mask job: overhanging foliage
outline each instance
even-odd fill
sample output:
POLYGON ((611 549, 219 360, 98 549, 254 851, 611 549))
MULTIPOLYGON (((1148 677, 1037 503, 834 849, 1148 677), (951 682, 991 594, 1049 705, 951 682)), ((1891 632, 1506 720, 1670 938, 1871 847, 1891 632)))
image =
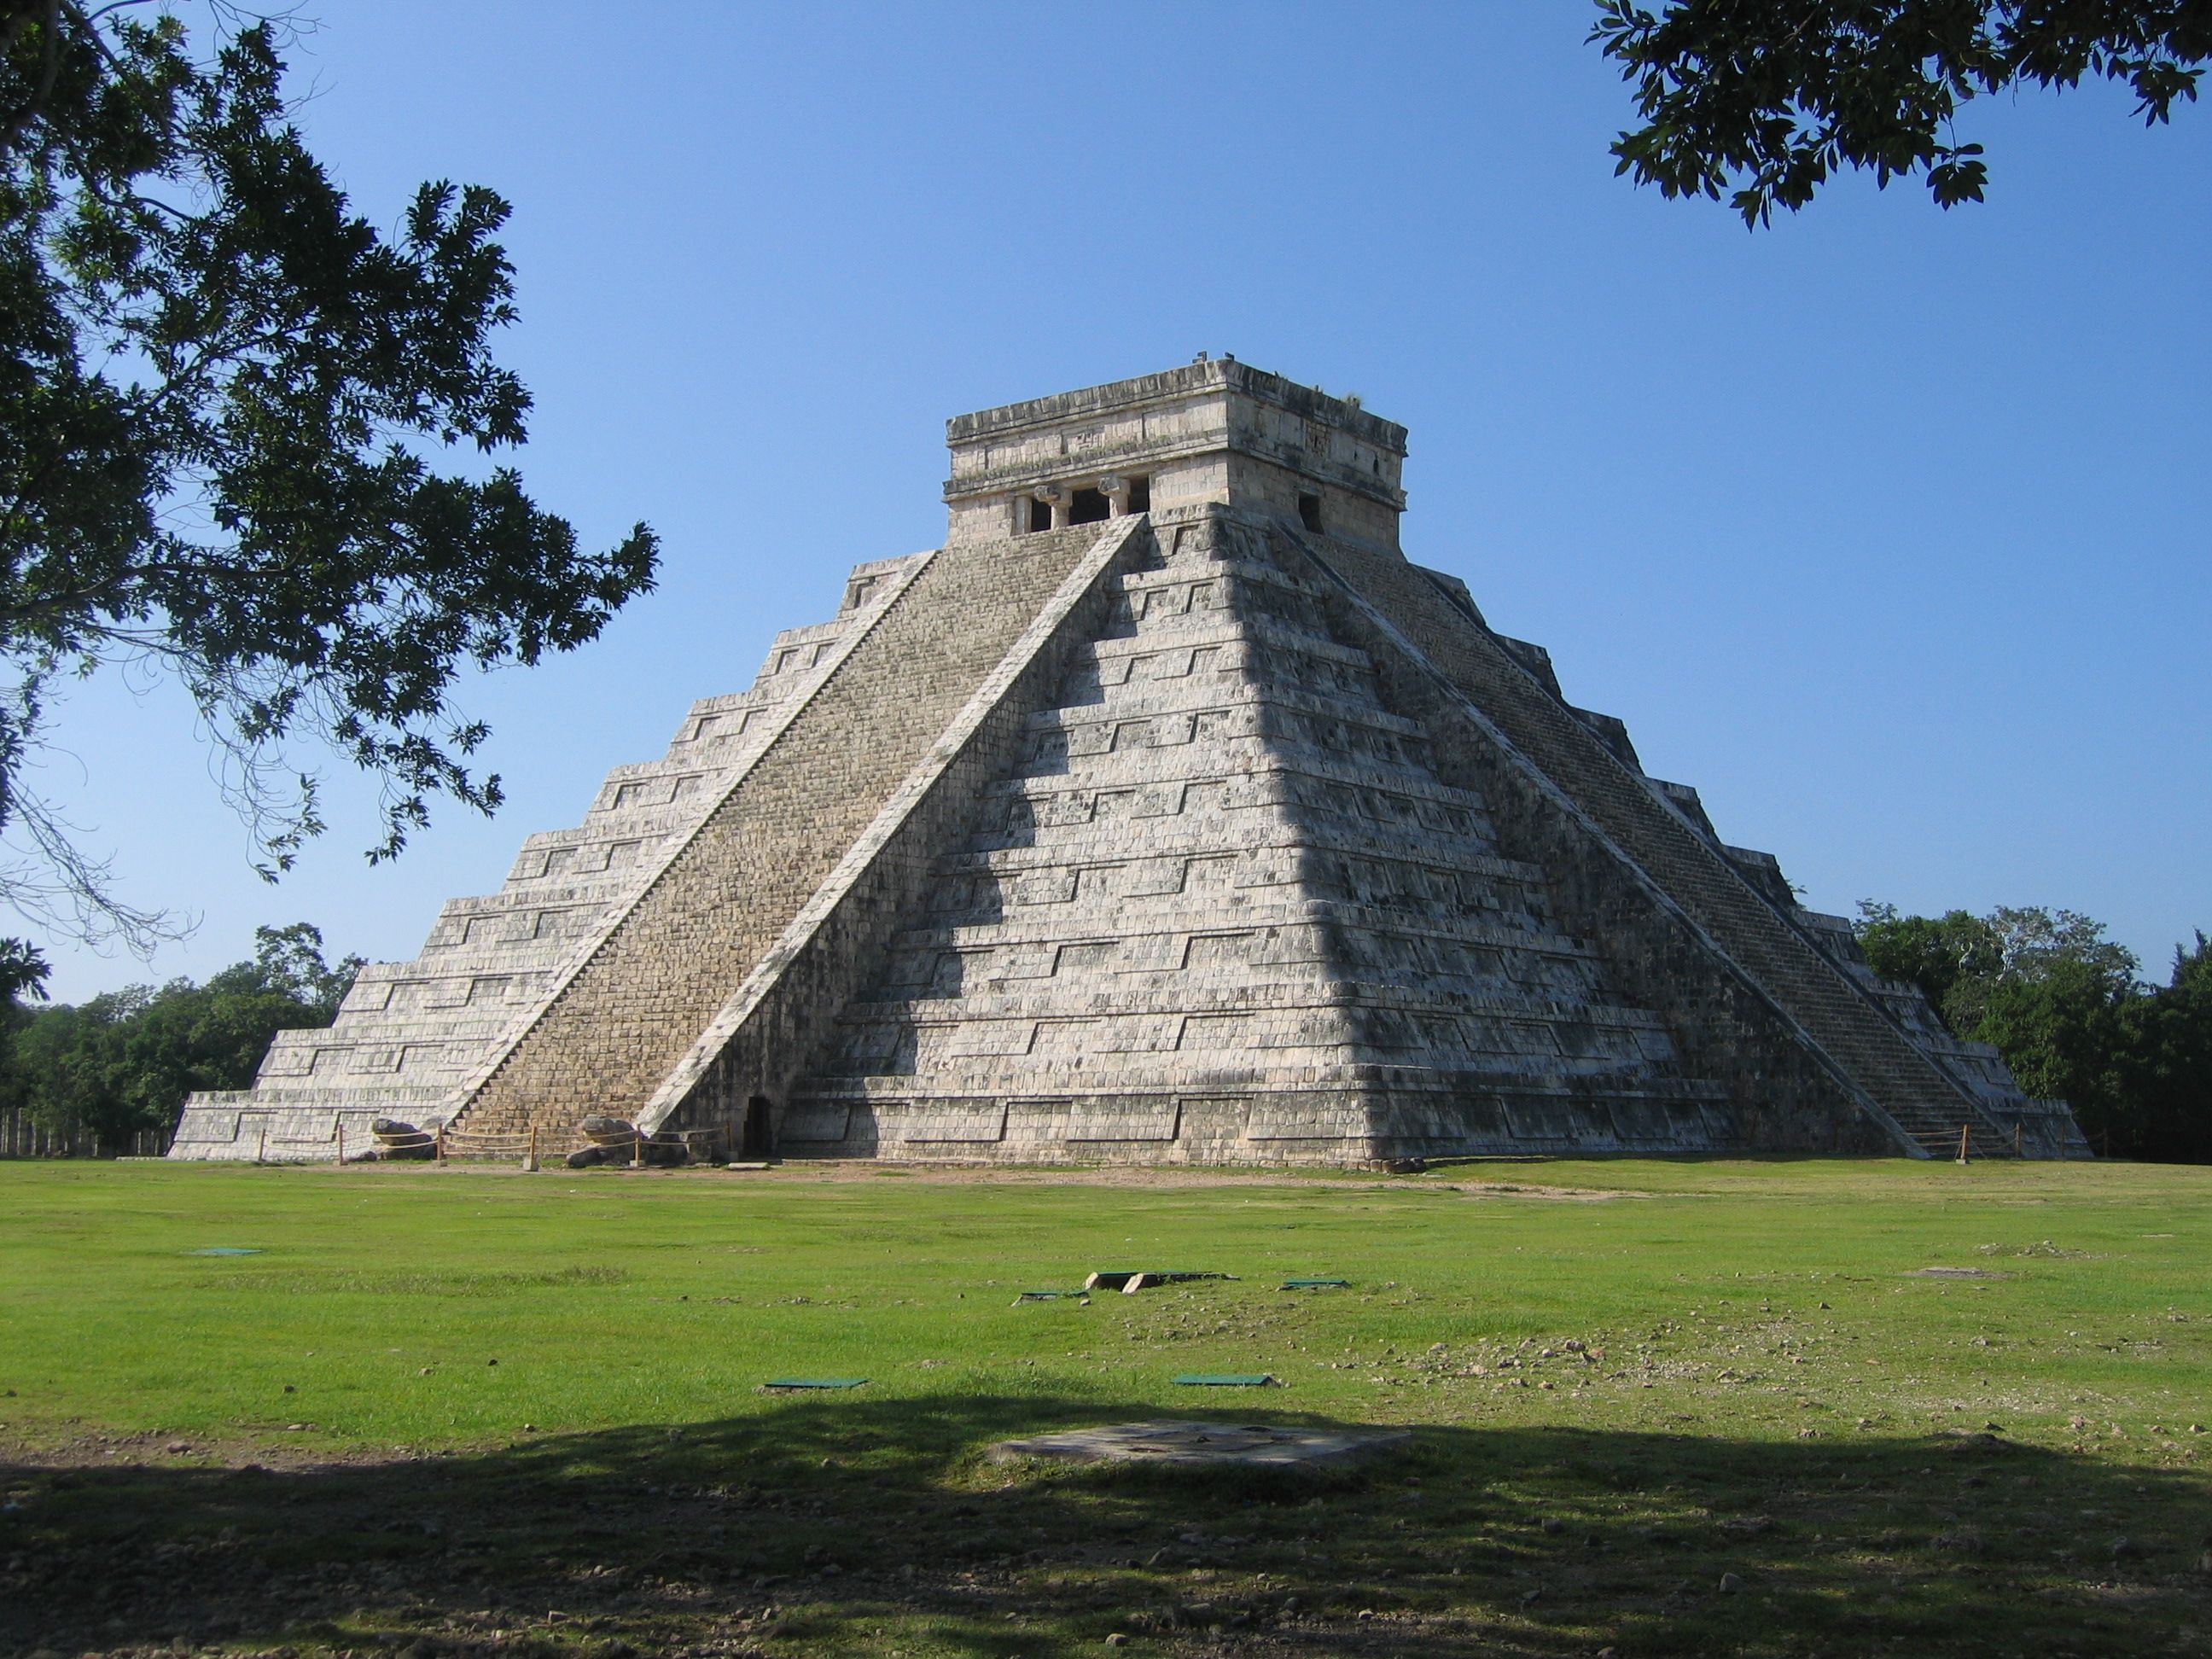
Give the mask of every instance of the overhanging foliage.
POLYGON ((0 6, 0 823, 16 857, 0 874, 0 896, 52 928, 145 941, 161 919, 121 902, 57 807, 29 785, 56 681, 137 664, 179 680, 197 703, 272 878, 320 828, 313 775, 289 758, 289 738, 330 745, 384 785, 376 859, 396 854, 441 794, 489 811, 501 798, 498 778, 473 769, 487 730, 452 703, 459 675, 580 646, 653 579, 656 541, 641 524, 610 550, 585 552, 568 522, 537 507, 514 468, 494 461, 441 471, 433 459, 450 448, 495 458, 524 441, 529 394, 489 349, 492 332, 514 319, 513 269, 495 238, 509 209, 489 189, 423 184, 390 240, 355 211, 286 117, 276 29, 264 21, 228 31, 203 62, 173 15, 56 0, 5 0, 0 6))

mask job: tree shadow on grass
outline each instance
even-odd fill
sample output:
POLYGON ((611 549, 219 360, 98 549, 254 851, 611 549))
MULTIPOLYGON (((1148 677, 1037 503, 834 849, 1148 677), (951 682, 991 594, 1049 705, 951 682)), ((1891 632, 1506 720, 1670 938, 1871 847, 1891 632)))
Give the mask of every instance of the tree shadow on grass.
MULTIPOLYGON (((988 1443, 1050 1428, 1160 1417, 1158 1407, 1046 1397, 792 1398, 743 1419, 555 1436, 467 1454, 269 1468, 196 1466, 152 1444, 143 1464, 0 1468, 0 1649, 76 1654, 187 1643, 305 1652, 1074 1655, 1123 1634, 1128 1653, 1387 1656, 1465 1650, 1533 1655, 1775 1653, 2090 1653, 2185 1650, 2212 1632, 2212 1581, 2199 1568, 2208 1516, 2202 1476, 2126 1467, 1974 1437, 1763 1442, 1551 1428, 1422 1428, 1408 1447, 1365 1468, 1317 1476, 990 1462, 988 1443)), ((1321 1422, 1256 1406, 1248 1421, 1321 1422)))

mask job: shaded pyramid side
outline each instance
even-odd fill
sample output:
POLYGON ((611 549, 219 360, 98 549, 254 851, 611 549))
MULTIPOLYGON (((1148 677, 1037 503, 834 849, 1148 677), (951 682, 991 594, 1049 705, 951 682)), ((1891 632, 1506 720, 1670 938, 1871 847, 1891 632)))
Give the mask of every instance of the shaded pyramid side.
POLYGON ((249 1090, 198 1092, 186 1102, 170 1156, 183 1158, 326 1158, 334 1155, 342 1124, 349 1148, 367 1147, 373 1120, 386 1115, 429 1127, 453 1115, 457 1089, 495 1055, 576 954, 641 887, 669 848, 689 837, 710 806, 765 749, 781 717, 813 696, 853 640, 864 633, 925 555, 855 566, 848 578, 839 612, 829 621, 779 633, 748 690, 696 701, 659 760, 613 769, 577 827, 528 836, 500 891, 444 903, 420 954, 408 962, 366 964, 331 1026, 279 1032, 249 1090))
POLYGON ((1613 745, 1606 732, 1568 705, 1515 647, 1488 629, 1461 586, 1389 555, 1289 530, 1310 564, 1336 588, 1340 623, 1376 656, 1392 705, 1421 720, 1436 738, 1446 775, 1483 783, 1509 847, 1544 862, 1570 921, 1606 942, 1607 959, 1625 990, 1663 1009, 1693 1071, 1725 1084, 1748 1145, 1819 1145, 1806 1133, 1825 1118, 1844 1134, 1856 1115, 1896 1149, 1926 1157, 1954 1152, 1966 1133, 1984 1153, 2074 1156, 2082 1150, 2069 1116, 2041 1109, 2009 1117, 1897 1016, 1896 996, 1822 944, 1793 903, 1774 895, 1613 745))
MULTIPOLYGON (((2065 1101, 2031 1097, 2021 1088, 1996 1046, 1959 1037, 1945 1027, 1922 991, 1911 982, 1886 979, 1873 971, 1848 920, 1803 906, 1774 854, 1728 843, 1716 829, 1696 787, 1648 774, 1623 721, 1617 717, 1567 703, 1547 653, 1540 646, 1493 633, 1492 637, 1528 675, 1583 725, 1613 757, 1641 778, 1662 806, 1732 866, 1737 874, 1787 919, 1915 1047, 1968 1096, 1997 1134, 1977 1143, 2001 1153, 2008 1146, 2028 1157, 2087 1158, 2092 1152, 2065 1101)), ((1479 617, 1469 594, 1455 579, 1429 572, 1463 608, 1479 617)), ((1956 1146, 1945 1135, 1944 1151, 1956 1146)))
POLYGON ((1613 995, 1595 949, 1559 927, 1541 867, 1501 854, 1481 794, 1437 776, 1421 727, 1382 706, 1370 659, 1331 630, 1317 580, 1276 557, 1273 531, 1218 508, 1155 519, 1152 556, 1116 574, 1105 626, 1077 653, 1062 683, 1023 720, 1026 740, 1015 763, 986 787, 972 834, 937 851, 928 898, 901 916, 874 977, 837 1016, 835 1034, 779 1117, 776 1144, 786 1153, 963 1158, 1350 1162, 1407 1151, 1689 1150, 1729 1144, 1717 1086, 1685 1078, 1664 1020, 1613 995))

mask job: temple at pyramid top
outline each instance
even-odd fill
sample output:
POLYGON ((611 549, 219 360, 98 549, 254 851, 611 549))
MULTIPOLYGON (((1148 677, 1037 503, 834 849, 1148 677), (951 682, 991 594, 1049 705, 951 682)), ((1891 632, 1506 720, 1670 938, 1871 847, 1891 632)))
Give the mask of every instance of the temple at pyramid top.
POLYGON ((1397 549, 1407 429, 1367 413, 1358 405, 1224 357, 1200 361, 1175 370, 957 416, 946 423, 952 473, 945 487, 952 540, 988 540, 1151 511, 1170 512, 1219 503, 1282 517, 1311 530, 1380 548, 1397 549))
POLYGON ((596 1117, 749 1156, 1048 1162, 1343 1164, 1504 1153, 1765 1150, 2064 1157, 2087 1153, 2065 1103, 2026 1098, 1993 1048, 1954 1037, 1913 987, 1877 978, 1842 920, 1803 908, 1773 856, 1726 843, 1692 787, 1648 775, 1621 720, 1570 702, 1544 651, 1492 629, 1463 583, 1400 552, 1405 429, 1319 392, 1225 359, 955 418, 944 545, 854 568, 829 620, 778 634, 752 686, 695 702, 659 759, 614 769, 578 824, 529 836, 498 892, 448 902, 415 959, 364 969, 331 1027, 279 1034, 252 1089, 191 1098, 173 1157, 319 1158, 368 1147, 375 1122, 411 1124, 459 1154, 567 1152, 596 1117))

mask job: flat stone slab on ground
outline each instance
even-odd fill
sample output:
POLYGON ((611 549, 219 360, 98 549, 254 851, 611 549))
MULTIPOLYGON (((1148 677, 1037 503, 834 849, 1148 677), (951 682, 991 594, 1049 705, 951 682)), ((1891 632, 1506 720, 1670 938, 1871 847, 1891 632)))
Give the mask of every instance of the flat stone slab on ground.
POLYGON ((1310 1428, 1188 1421, 1146 1421, 1064 1431, 997 1443, 988 1449, 995 1461, 1031 1457, 1087 1462, 1115 1462, 1279 1468, 1349 1462, 1399 1445, 1410 1439, 1410 1431, 1395 1429, 1310 1428))

